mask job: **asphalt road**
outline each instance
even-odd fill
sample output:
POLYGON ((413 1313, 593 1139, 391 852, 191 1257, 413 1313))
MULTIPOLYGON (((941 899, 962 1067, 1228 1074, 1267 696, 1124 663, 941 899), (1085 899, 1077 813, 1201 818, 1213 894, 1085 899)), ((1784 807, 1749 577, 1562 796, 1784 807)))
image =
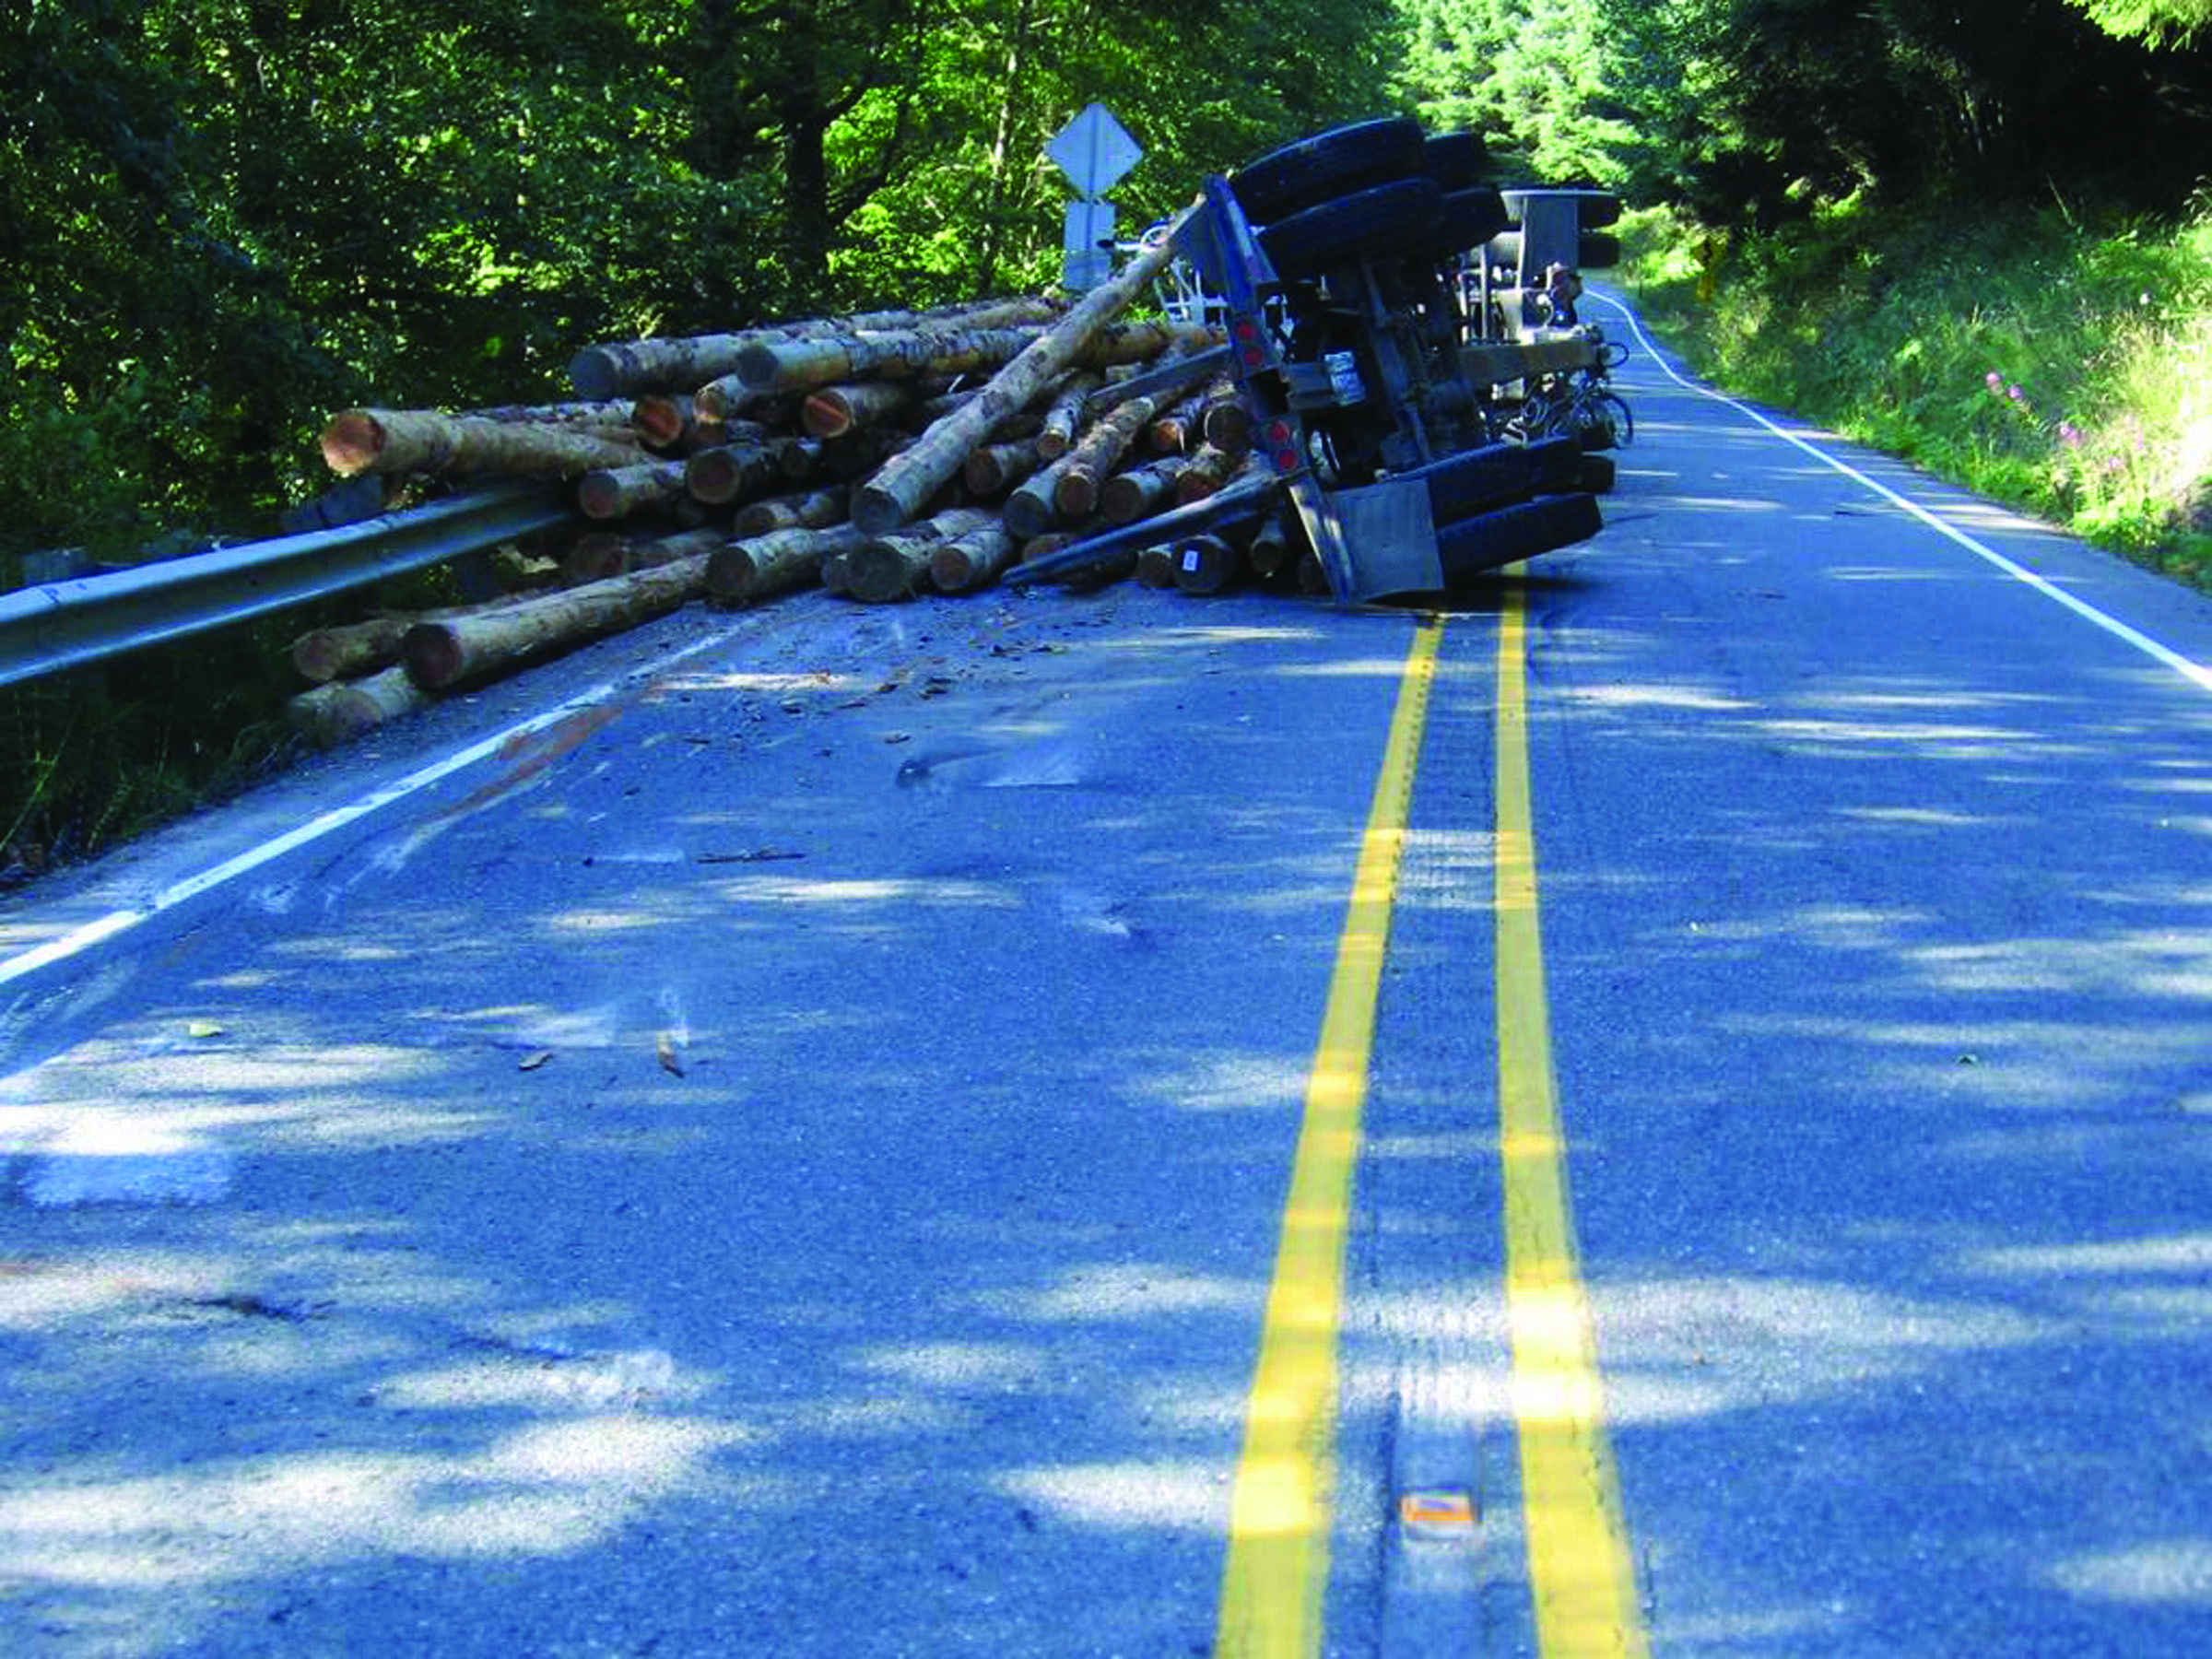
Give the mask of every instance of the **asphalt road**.
POLYGON ((1410 650, 1436 648, 1404 815, 1334 1310, 1333 1415, 1309 1442, 1330 1540, 1304 1630, 1328 1653, 2196 1654, 2212 1640, 2212 604, 1875 458, 1820 446, 2180 661, 2161 660, 1729 407, 1674 384, 1642 345, 1619 377, 1640 419, 1601 537, 1464 596, 1423 642, 1414 615, 1124 590, 854 609, 815 596, 746 617, 692 611, 454 704, 0 911, 0 1651, 17 1654, 1205 1654, 1222 1643, 1224 1561, 1300 1123, 1410 650), (1530 998, 1501 920, 1500 682, 1525 614, 1526 754, 1562 1159, 1634 1613, 1579 1651, 1533 1614, 1526 1521, 1552 1500, 1519 1460, 1544 1408, 1505 1297, 1504 1205, 1525 1168, 1500 1126, 1497 1015, 1530 998), (1465 1494, 1469 1521, 1410 1537, 1396 1506, 1412 1490, 1465 1494))

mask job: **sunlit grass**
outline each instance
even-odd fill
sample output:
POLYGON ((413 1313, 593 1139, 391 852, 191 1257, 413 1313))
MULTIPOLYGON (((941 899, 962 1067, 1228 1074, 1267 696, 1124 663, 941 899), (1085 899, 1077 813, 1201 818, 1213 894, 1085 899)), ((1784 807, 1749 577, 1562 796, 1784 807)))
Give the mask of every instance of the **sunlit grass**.
POLYGON ((2060 206, 2036 211, 1954 204, 1880 210, 1853 199, 1767 239, 1709 235, 1660 209, 1630 217, 1628 280, 1658 324, 1701 371, 1732 388, 1784 406, 2198 585, 2212 588, 2212 199, 2177 224, 2090 227, 2060 206))

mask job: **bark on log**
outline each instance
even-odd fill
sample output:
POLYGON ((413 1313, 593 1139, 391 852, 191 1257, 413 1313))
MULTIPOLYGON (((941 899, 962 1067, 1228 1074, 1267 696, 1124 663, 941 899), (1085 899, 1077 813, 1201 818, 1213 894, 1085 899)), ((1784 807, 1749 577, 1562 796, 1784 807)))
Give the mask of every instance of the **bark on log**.
POLYGON ((682 460, 645 461, 626 466, 591 471, 577 483, 577 504, 587 517, 601 521, 618 519, 642 509, 668 505, 683 498, 687 492, 688 463, 682 460))
POLYGON ((1039 435, 1040 453, 1046 462, 1055 461, 1068 452, 1084 422, 1086 399, 1103 382, 1098 374, 1086 372, 1073 375, 1065 382, 1045 412, 1039 435))
POLYGON ((968 533, 936 547, 930 560, 930 577, 938 590, 949 594, 970 591, 986 584, 1011 561, 1016 543, 1002 524, 994 524, 968 533))
POLYGON ((1172 548, 1172 574, 1174 584, 1184 593, 1200 595, 1214 595, 1234 584, 1242 569, 1242 556, 1233 542, 1219 535, 1200 535, 1181 539, 1172 548))
POLYGON ((1007 526, 1018 538, 1026 541, 1043 535, 1058 520, 1059 514, 1054 502, 1058 481, 1074 464, 1077 452, 1071 450, 1022 482, 1006 499, 1002 509, 1007 526))
POLYGON ((321 685, 289 699, 287 713, 291 727, 321 747, 334 747, 388 720, 425 708, 437 700, 432 693, 415 685, 403 666, 394 665, 371 676, 353 681, 321 685))
POLYGON ((1050 300, 1025 297, 950 306, 929 311, 892 311, 791 321, 728 334, 604 344, 586 347, 571 362, 571 379, 581 395, 589 398, 613 397, 620 393, 661 390, 695 391, 708 382, 735 372, 737 357, 747 346, 766 341, 956 323, 970 327, 1048 323, 1061 308, 1050 300))
POLYGON ((753 392, 792 392, 881 376, 895 379, 996 368, 1008 362, 1043 335, 1041 328, 1030 327, 903 332, 893 334, 840 335, 759 344, 742 353, 736 369, 741 381, 753 392))
POLYGON ((1173 384, 1156 394, 1131 397, 1100 418, 1076 445, 1054 486, 1053 505, 1062 517, 1081 518, 1098 509, 1100 487, 1140 431, 1152 421, 1159 406, 1172 400, 1182 388, 1173 384))
POLYGON ((1174 494, 1179 504, 1195 501, 1219 491, 1246 463, 1245 455, 1221 449, 1206 441, 1187 460, 1174 480, 1174 494))
POLYGON ((556 426, 506 422, 474 417, 453 417, 435 412, 356 409, 334 417, 322 434, 321 446, 327 464, 341 476, 420 472, 493 472, 530 477, 571 478, 593 468, 626 465, 643 457, 636 446, 556 426))
POLYGON ((739 443, 703 451, 684 462, 686 489, 694 500, 712 505, 728 504, 742 495, 757 493, 787 479, 779 445, 775 441, 766 445, 739 443))
POLYGON ((827 528, 845 521, 849 493, 841 489, 825 489, 771 498, 739 508, 732 523, 732 535, 739 540, 787 530, 814 530, 827 528))
POLYGON ((1036 472, 1042 460, 1038 439, 1023 441, 986 445, 971 453, 964 465, 961 477, 969 491, 978 497, 996 497, 1036 472))
POLYGON ((819 581, 824 561, 831 556, 848 553, 865 538, 850 524, 820 529, 789 528, 731 542, 711 556, 707 582, 710 596, 726 606, 749 603, 819 581))
MULTIPOLYGON (((931 427, 912 449, 886 466, 855 498, 853 520, 872 533, 882 533, 912 518, 924 501, 952 477, 1001 420, 1030 405, 1049 382, 1069 368, 1085 364, 1102 335, 1109 334, 1108 320, 1123 311, 1172 259, 1171 235, 1141 254, 1119 276, 1091 291, 1061 320, 996 373, 975 399, 931 427)), ((1134 337, 1121 330, 1111 344, 1119 348, 1134 337)), ((1152 350, 1136 352, 1136 356, 1155 355, 1170 342, 1162 336, 1152 350)), ((1174 228, 1188 220, 1186 210, 1174 228)))
POLYGON ((1161 456, 1182 456, 1195 449, 1199 441, 1197 429, 1202 417, 1207 392, 1202 389, 1193 392, 1153 420, 1146 431, 1147 443, 1151 452, 1161 456))
POLYGON ((820 560, 819 580, 824 589, 830 594, 841 595, 849 593, 849 554, 840 551, 826 556, 820 560))
POLYGON ((702 551, 674 563, 525 601, 482 616, 418 624, 407 631, 403 648, 407 676, 418 686, 436 690, 579 641, 641 623, 677 607, 704 592, 709 555, 702 551))
POLYGON ((593 429, 619 429, 635 426, 635 405, 625 399, 526 406, 503 406, 463 411, 465 417, 513 423, 593 429))
POLYGON ((877 426, 915 407, 919 402, 912 387, 895 381, 877 381, 857 384, 824 386, 809 394, 802 405, 801 423, 808 435, 820 441, 840 438, 860 428, 877 426))
POLYGON ((888 603, 910 597, 927 577, 935 551, 941 543, 996 524, 996 514, 979 509, 955 509, 902 530, 869 537, 846 554, 848 593, 864 603, 888 603))
POLYGON ((1101 517, 1110 524, 1129 524, 1166 505, 1188 463, 1172 456, 1113 476, 1098 488, 1098 508, 1101 517))
POLYGON ((317 684, 359 677, 398 662, 405 631, 417 621, 476 615, 519 602, 529 595, 503 594, 481 602, 367 618, 358 622, 314 629, 297 637, 289 648, 292 660, 301 677, 317 684))

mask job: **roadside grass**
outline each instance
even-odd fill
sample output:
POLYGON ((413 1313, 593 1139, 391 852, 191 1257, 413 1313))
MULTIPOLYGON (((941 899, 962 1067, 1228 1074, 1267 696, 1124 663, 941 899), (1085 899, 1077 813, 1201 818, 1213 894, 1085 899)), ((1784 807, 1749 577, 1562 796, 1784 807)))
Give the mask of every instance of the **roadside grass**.
POLYGON ((2067 211, 1945 203, 1879 211, 1854 198, 1760 242, 1709 235, 1662 208, 1625 217, 1623 282, 1701 374, 1741 393, 1794 411, 2212 592, 2212 196, 2177 223, 2088 226, 2067 211))

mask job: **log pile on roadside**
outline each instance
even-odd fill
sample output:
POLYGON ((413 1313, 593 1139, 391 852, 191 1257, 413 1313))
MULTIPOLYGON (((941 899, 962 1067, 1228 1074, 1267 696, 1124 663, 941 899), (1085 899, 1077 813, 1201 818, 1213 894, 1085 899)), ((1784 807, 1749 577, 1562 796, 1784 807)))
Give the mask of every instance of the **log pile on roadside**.
POLYGON ((575 492, 579 530, 558 555, 559 586, 448 612, 382 618, 300 638, 294 663, 315 688, 294 700, 294 724, 318 742, 335 743, 506 667, 658 616, 695 599, 742 606, 818 582, 865 603, 895 602, 924 592, 971 593, 1067 532, 1155 514, 1228 483, 1241 462, 1249 425, 1235 382, 1199 355, 1219 341, 1218 330, 1124 317, 1168 257, 1163 247, 1073 305, 1033 298, 780 324, 727 335, 593 346, 571 364, 578 402, 460 412, 353 409, 334 417, 321 440, 326 462, 342 477, 532 477, 569 481, 575 492))

